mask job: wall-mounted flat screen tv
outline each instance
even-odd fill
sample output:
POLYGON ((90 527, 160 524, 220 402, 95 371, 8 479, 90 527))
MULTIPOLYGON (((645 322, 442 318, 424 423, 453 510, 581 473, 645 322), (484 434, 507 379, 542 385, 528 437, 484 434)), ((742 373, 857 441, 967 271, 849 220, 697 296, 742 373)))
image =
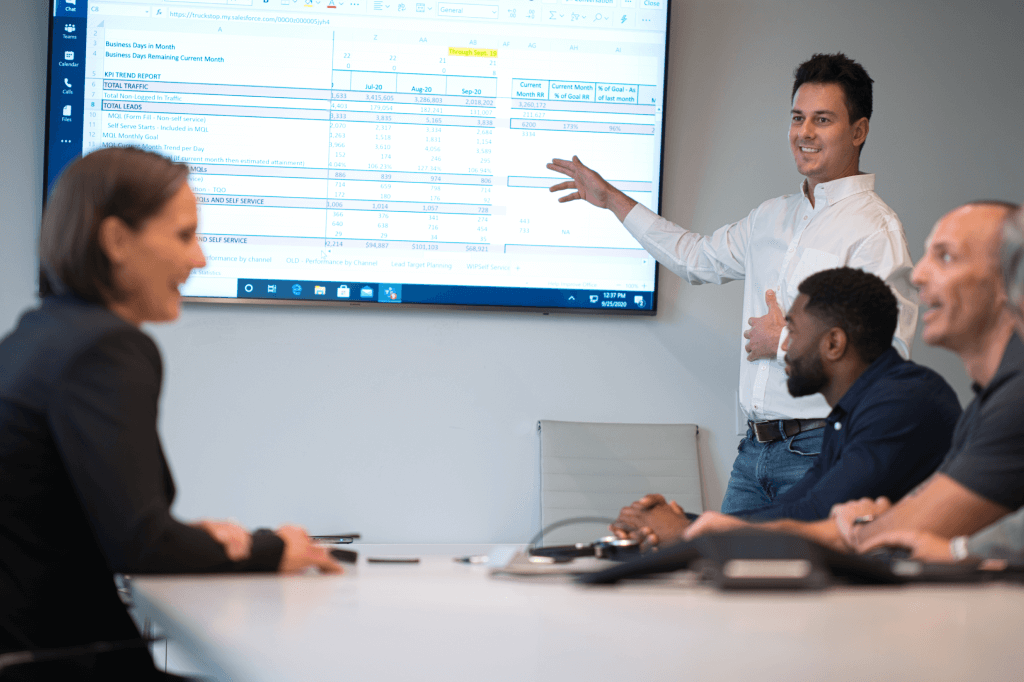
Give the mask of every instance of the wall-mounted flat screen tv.
POLYGON ((73 158, 108 145, 145 147, 188 165, 200 210, 200 235, 208 261, 182 288, 187 301, 416 307, 444 305, 651 315, 656 309, 657 265, 609 212, 578 202, 559 204, 547 187, 564 179, 544 167, 553 158, 577 155, 637 201, 660 210, 665 82, 669 17, 667 0, 149 0, 52 0, 47 121, 46 186, 73 158))

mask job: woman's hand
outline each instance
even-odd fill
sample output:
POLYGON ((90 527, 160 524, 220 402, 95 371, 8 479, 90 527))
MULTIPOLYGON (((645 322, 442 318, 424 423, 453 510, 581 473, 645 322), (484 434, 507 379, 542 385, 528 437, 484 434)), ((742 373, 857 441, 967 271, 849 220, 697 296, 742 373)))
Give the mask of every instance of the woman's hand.
POLYGON ((315 567, 322 573, 343 573, 342 566, 331 557, 326 548, 314 543, 302 528, 295 526, 283 526, 275 532, 284 541, 285 547, 278 570, 282 573, 300 573, 310 566, 315 567))
POLYGON ((248 559, 251 553, 252 541, 251 534, 244 528, 234 523, 225 521, 215 521, 204 519, 191 524, 205 531, 216 541, 223 546, 229 559, 236 562, 248 559))

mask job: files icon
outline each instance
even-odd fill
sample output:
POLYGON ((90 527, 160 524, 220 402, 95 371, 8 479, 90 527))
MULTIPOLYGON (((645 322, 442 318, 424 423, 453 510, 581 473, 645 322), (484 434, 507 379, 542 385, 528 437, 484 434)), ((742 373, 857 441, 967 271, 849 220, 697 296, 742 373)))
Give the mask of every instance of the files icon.
POLYGON ((326 294, 326 286, 316 285, 314 287, 314 295, 322 296, 326 294))

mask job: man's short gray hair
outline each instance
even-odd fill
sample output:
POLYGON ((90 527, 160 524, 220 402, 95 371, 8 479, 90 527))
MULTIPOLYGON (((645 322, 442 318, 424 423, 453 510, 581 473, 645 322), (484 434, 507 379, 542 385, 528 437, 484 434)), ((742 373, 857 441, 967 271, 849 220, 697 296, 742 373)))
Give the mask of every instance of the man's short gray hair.
POLYGON ((1011 212, 1004 222, 1001 248, 1000 253, 1002 273, 1009 301, 1020 313, 1024 302, 1024 205, 1011 212))

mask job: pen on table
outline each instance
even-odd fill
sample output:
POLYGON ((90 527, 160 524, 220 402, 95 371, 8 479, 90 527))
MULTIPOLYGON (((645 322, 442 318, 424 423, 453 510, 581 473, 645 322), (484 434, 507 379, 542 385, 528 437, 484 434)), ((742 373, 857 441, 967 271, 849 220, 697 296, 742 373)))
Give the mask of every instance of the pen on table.
POLYGON ((359 539, 361 537, 359 533, 350 533, 348 534, 326 535, 314 535, 309 538, 313 541, 325 544, 351 544, 355 539, 359 539))
POLYGON ((468 555, 470 556, 453 557, 453 561, 460 563, 480 564, 488 561, 488 555, 468 555))

